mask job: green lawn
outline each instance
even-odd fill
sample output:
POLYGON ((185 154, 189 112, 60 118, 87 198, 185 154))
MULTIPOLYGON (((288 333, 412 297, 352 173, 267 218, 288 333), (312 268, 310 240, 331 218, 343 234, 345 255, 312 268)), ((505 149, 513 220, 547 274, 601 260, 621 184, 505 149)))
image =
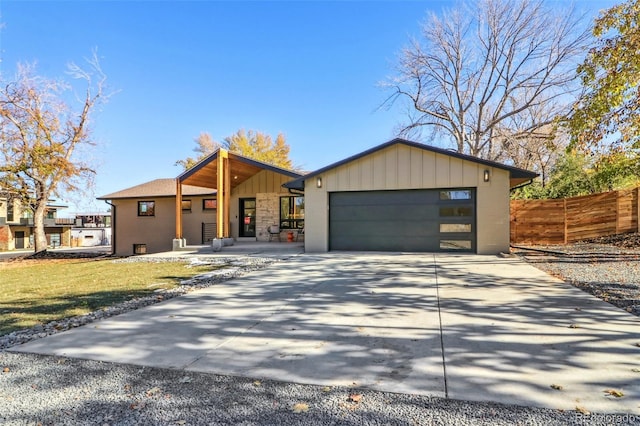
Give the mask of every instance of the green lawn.
POLYGON ((154 263, 139 262, 133 263, 117 263, 110 260, 44 260, 34 261, 25 260, 17 262, 0 262, 0 335, 51 321, 84 314, 136 297, 147 295, 158 289, 169 289, 179 285, 179 281, 216 268, 211 266, 189 267, 187 263, 176 262, 154 263))

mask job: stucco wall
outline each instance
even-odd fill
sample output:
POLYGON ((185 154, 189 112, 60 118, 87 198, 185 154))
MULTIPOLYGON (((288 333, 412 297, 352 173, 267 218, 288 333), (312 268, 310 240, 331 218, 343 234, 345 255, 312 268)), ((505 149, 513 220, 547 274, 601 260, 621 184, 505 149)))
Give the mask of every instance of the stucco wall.
POLYGON ((305 252, 326 252, 329 246, 329 216, 328 212, 329 200, 328 192, 378 190, 454 188, 476 188, 477 198, 477 253, 482 254, 490 254, 509 250, 509 175, 508 171, 488 167, 472 162, 409 146, 398 144, 389 147, 349 163, 344 164, 321 175, 323 188, 316 188, 316 177, 305 182, 305 225, 305 252), (483 182, 483 174, 486 169, 490 170, 490 182, 483 182))
MULTIPOLYGON (((171 251, 173 247, 172 242, 175 236, 175 197, 148 197, 150 198, 113 200, 112 203, 116 206, 115 233, 115 254, 125 256, 134 254, 133 249, 133 244, 146 244, 147 253, 171 251), (138 201, 155 201, 155 216, 138 216, 138 201)), ((203 198, 214 198, 214 196, 191 196, 185 195, 182 200, 191 200, 192 209, 190 213, 183 211, 183 237, 187 240, 187 244, 201 244, 201 237, 202 223, 216 223, 215 210, 202 210, 203 198)))

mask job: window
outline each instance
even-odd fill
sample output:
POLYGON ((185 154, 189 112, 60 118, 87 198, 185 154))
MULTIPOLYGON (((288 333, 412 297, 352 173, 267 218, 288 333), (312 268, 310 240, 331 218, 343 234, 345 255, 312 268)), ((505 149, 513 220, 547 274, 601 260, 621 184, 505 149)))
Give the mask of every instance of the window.
POLYGON ((11 199, 9 199, 7 205, 7 221, 9 222, 13 222, 14 220, 14 201, 11 199))
POLYGON ((470 240, 440 240, 440 249, 445 250, 471 250, 472 244, 470 240))
POLYGON ((440 191, 440 200, 471 200, 471 190, 448 190, 446 191, 440 191))
POLYGON ((46 219, 55 219, 55 210, 47 210, 46 213, 46 219))
POLYGON ((153 201, 139 201, 138 204, 138 216, 155 216, 155 202, 153 201))
POLYGON ((215 210, 217 207, 217 200, 215 199, 204 199, 203 202, 203 210, 215 210))
POLYGON ((182 211, 186 211, 190 213, 192 204, 191 200, 182 200, 181 205, 182 207, 182 211))
POLYGON ((472 228, 471 224, 461 223, 440 223, 440 233, 450 233, 467 232, 471 232, 472 228))
POLYGON ((473 209, 470 207, 440 207, 439 212, 440 217, 462 216, 471 217, 473 213, 473 209))
POLYGON ((301 196, 280 197, 280 229, 300 229, 304 228, 304 197, 301 196))

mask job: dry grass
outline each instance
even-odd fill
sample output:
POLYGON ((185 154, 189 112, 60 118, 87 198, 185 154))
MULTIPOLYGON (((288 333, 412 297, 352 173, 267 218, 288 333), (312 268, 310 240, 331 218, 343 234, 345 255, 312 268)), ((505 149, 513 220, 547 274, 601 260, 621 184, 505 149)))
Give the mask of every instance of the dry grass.
POLYGON ((127 300, 146 295, 160 288, 168 289, 177 286, 181 280, 212 269, 212 266, 189 267, 186 263, 173 262, 159 263, 116 263, 111 260, 52 260, 24 260, 8 262, 0 262, 0 336, 19 329, 31 327, 51 321, 84 314, 127 300))

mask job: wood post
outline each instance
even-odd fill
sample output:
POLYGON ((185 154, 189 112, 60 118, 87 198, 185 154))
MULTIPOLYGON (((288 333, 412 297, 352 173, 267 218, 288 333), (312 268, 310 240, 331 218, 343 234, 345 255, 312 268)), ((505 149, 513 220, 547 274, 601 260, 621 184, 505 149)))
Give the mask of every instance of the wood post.
POLYGON ((224 237, 226 238, 230 237, 230 201, 231 185, 230 162, 228 156, 229 155, 225 155, 224 162, 224 191, 223 195, 224 203, 223 207, 224 219, 224 237))
POLYGON ((563 200, 563 212, 564 232, 563 230, 564 238, 564 244, 567 244, 568 240, 568 233, 567 212, 567 200, 565 197, 563 200))
POLYGON ((178 177, 176 180, 176 206, 175 204, 176 212, 176 218, 175 225, 176 223, 175 238, 178 239, 182 239, 183 235, 182 216, 182 185, 178 177))
POLYGON ((220 239, 225 237, 225 229, 229 226, 225 223, 228 221, 228 216, 225 218, 225 213, 228 208, 225 200, 229 195, 225 196, 229 189, 225 187, 226 180, 225 176, 227 173, 226 168, 228 168, 228 152, 221 148, 218 150, 217 163, 217 170, 216 174, 217 180, 217 189, 216 198, 217 202, 216 209, 216 238, 220 239))

